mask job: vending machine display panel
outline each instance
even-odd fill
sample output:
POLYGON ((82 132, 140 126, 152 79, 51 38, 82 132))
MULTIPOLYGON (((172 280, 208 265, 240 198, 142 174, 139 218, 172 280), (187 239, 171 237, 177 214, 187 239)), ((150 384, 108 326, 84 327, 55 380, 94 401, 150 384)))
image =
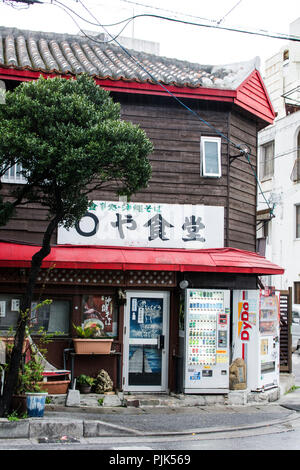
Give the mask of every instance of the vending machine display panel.
POLYGON ((229 337, 230 295, 229 291, 222 290, 200 289, 187 289, 185 301, 186 305, 185 311, 186 317, 185 348, 185 385, 184 389, 185 393, 227 393, 229 386, 229 337))

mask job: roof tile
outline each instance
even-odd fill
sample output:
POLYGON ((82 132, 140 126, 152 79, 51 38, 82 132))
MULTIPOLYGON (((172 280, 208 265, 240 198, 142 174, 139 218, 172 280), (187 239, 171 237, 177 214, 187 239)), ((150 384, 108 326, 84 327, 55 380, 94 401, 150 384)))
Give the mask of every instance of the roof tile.
POLYGON ((101 41, 95 38, 64 34, 19 30, 15 28, 0 27, 0 67, 10 67, 51 73, 78 74, 85 72, 100 79, 106 79, 142 82, 160 82, 166 85, 172 85, 191 88, 200 87, 235 89, 257 66, 257 59, 247 62, 226 65, 222 66, 202 65, 172 58, 163 57, 152 54, 130 50, 127 54, 123 48, 101 41))

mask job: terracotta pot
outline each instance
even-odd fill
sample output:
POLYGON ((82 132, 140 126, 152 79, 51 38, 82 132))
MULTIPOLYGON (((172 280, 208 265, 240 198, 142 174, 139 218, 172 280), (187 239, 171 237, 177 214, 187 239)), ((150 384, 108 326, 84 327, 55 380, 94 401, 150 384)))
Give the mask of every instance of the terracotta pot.
POLYGON ((66 380, 62 381, 54 381, 40 382, 38 383, 43 391, 48 392, 49 395, 56 394, 67 394, 68 389, 70 382, 70 380, 66 380))
MULTIPOLYGON (((10 337, 6 336, 7 337, 0 337, 0 340, 4 342, 6 344, 6 348, 10 346, 11 347, 13 347, 14 343, 14 337, 10 337)), ((25 338, 23 344, 22 353, 24 354, 29 344, 29 342, 27 338, 25 338)))
POLYGON ((81 339, 75 338, 77 339, 73 339, 74 347, 76 354, 110 354, 113 339, 104 338, 100 339, 85 339, 79 338, 81 339))

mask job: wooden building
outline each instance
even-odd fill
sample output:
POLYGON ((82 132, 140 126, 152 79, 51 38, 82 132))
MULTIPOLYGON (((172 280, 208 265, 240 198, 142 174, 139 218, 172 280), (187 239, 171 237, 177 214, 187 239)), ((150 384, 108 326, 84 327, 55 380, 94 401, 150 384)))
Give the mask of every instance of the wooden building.
MULTIPOLYGON (((82 324, 84 308, 103 309, 109 316, 108 334, 113 336, 112 354, 90 357, 76 356, 74 375, 85 373, 95 374, 102 367, 110 373, 117 388, 127 390, 156 390, 165 391, 178 389, 179 330, 181 318, 182 292, 178 284, 186 279, 190 286, 208 289, 256 289, 259 274, 282 274, 282 269, 256 254, 256 204, 257 132, 274 121, 274 112, 255 61, 224 66, 205 66, 134 51, 130 51, 133 61, 121 48, 76 36, 24 31, 1 27, 0 32, 0 78, 8 91, 23 81, 36 80, 40 74, 50 78, 58 75, 68 78, 84 72, 93 76, 97 84, 110 91, 113 99, 121 104, 122 118, 142 126, 155 147, 151 156, 152 176, 148 188, 134 195, 131 201, 137 211, 156 210, 158 206, 171 216, 180 207, 192 206, 200 211, 206 208, 211 229, 204 243, 200 236, 193 238, 194 244, 164 244, 161 238, 158 245, 128 242, 122 247, 117 241, 110 248, 105 240, 78 242, 56 233, 52 241, 53 249, 43 266, 36 295, 53 299, 53 304, 42 312, 38 323, 50 331, 59 330, 65 333, 49 344, 48 359, 61 369, 65 350, 72 347, 72 324, 82 324), (139 292, 147 298, 163 299, 163 314, 168 320, 164 327, 165 343, 161 346, 165 358, 163 371, 158 379, 130 384, 128 323, 129 303, 139 292), (246 153, 240 152, 235 146, 249 149, 246 153)), ((46 210, 34 204, 18 209, 14 218, 0 230, 0 330, 6 329, 16 316, 16 303, 26 280, 32 254, 41 241, 46 222, 46 210)), ((98 207, 120 207, 121 202, 110 189, 90 196, 98 207)), ((6 194, 12 184, 21 184, 20 175, 13 169, 3 179, 2 193, 6 194)))

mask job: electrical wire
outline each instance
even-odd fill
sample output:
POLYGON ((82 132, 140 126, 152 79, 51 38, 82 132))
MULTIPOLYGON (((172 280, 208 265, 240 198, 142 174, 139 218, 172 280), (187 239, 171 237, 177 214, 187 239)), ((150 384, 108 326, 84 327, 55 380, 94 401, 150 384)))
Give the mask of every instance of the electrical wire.
POLYGON ((186 17, 198 19, 207 21, 215 23, 218 21, 194 15, 192 15, 181 12, 176 11, 162 8, 149 5, 143 4, 129 0, 118 0, 121 2, 130 4, 141 7, 148 8, 152 9, 153 10, 163 11, 168 13, 172 13, 174 15, 182 15, 186 17))
MULTIPOLYGON (((119 25, 123 23, 128 23, 138 18, 152 18, 164 20, 172 22, 181 23, 186 25, 202 27, 219 29, 220 30, 224 30, 252 35, 256 35, 275 39, 279 39, 300 42, 300 36, 294 35, 288 35, 281 33, 270 32, 263 30, 252 31, 244 29, 240 29, 233 27, 228 27, 222 26, 215 24, 206 24, 202 23, 190 22, 185 20, 168 17, 160 15, 150 14, 146 13, 134 15, 132 16, 114 23, 104 24, 94 23, 84 18, 72 9, 66 5, 62 3, 55 0, 51 4, 57 3, 61 3, 63 6, 71 11, 82 20, 86 22, 95 26, 100 26, 103 28, 115 26, 119 25)), ((90 11, 80 1, 78 2, 88 11, 90 11)), ((91 15, 94 19, 96 18, 91 15)))
MULTIPOLYGON (((245 156, 251 168, 256 180, 261 193, 263 196, 267 205, 272 213, 272 208, 271 208, 262 191, 260 185, 257 175, 251 162, 249 156, 248 150, 244 150, 241 145, 238 145, 230 140, 229 138, 218 129, 204 119, 196 112, 190 108, 184 103, 175 95, 171 92, 149 72, 139 60, 131 55, 128 50, 124 47, 107 31, 105 26, 101 24, 98 20, 80 0, 78 0, 81 5, 88 13, 97 23, 96 24, 104 29, 106 33, 110 36, 112 41, 115 41, 118 45, 128 57, 146 73, 153 81, 155 83, 161 87, 181 105, 195 116, 202 122, 210 128, 216 133, 220 136, 224 138, 227 142, 235 148, 239 150, 241 154, 245 156)), ((101 42, 103 45, 103 42, 88 35, 78 26, 81 32, 92 41, 97 43, 101 42)), ((67 6, 57 0, 54 0, 55 3, 58 3, 64 7, 68 8, 67 6)), ((77 24, 73 17, 74 22, 77 24)))
MULTIPOLYGON (((161 83, 157 81, 147 69, 135 58, 129 53, 125 47, 123 47, 117 40, 115 41, 118 45, 129 57, 132 61, 138 65, 149 75, 152 80, 159 85, 171 96, 180 104, 199 119, 205 124, 212 129, 220 136, 224 138, 227 142, 235 148, 239 150, 246 158, 255 177, 258 187, 264 198, 265 202, 270 210, 270 214, 273 215, 273 210, 270 206, 262 191, 256 172, 250 160, 248 151, 243 150, 241 146, 234 143, 224 134, 207 121, 203 119, 200 115, 190 108, 171 92, 161 83)), ((109 32, 106 29, 81 1, 82 0, 78 0, 79 2, 84 8, 99 25, 111 36, 109 32)))
MULTIPOLYGON (((95 38, 94 38, 81 28, 79 24, 71 14, 66 10, 68 9, 75 13, 76 14, 73 10, 66 6, 64 7, 62 3, 58 1, 55 0, 55 3, 49 3, 47 4, 55 6, 63 10, 73 21, 81 33, 87 38, 92 41, 95 41, 95 38), (56 3, 58 3, 61 5, 56 5, 56 3)), ((116 36, 115 36, 108 40, 101 40, 97 37, 97 42, 101 44, 107 44, 112 42, 116 40, 122 33, 128 25, 129 24, 131 20, 129 20, 123 27, 116 36)), ((86 22, 95 26, 99 26, 99 25, 95 23, 91 23, 91 22, 80 17, 82 19, 86 22)))
POLYGON ((217 24, 220 24, 228 15, 229 17, 229 15, 242 1, 243 0, 239 0, 224 16, 218 21, 217 20, 217 24))
MULTIPOLYGON (((181 23, 186 25, 223 30, 241 33, 245 34, 254 35, 276 39, 281 39, 287 41, 291 41, 300 42, 300 37, 296 35, 289 35, 281 33, 270 32, 263 30, 252 30, 240 29, 237 27, 221 26, 217 24, 209 24, 192 22, 180 19, 173 18, 160 15, 144 13, 142 14, 137 14, 125 19, 118 22, 106 25, 106 27, 110 26, 114 26, 122 23, 129 20, 133 20, 139 18, 155 18, 177 23, 181 23)), ((105 25, 101 26, 104 27, 105 25)))

